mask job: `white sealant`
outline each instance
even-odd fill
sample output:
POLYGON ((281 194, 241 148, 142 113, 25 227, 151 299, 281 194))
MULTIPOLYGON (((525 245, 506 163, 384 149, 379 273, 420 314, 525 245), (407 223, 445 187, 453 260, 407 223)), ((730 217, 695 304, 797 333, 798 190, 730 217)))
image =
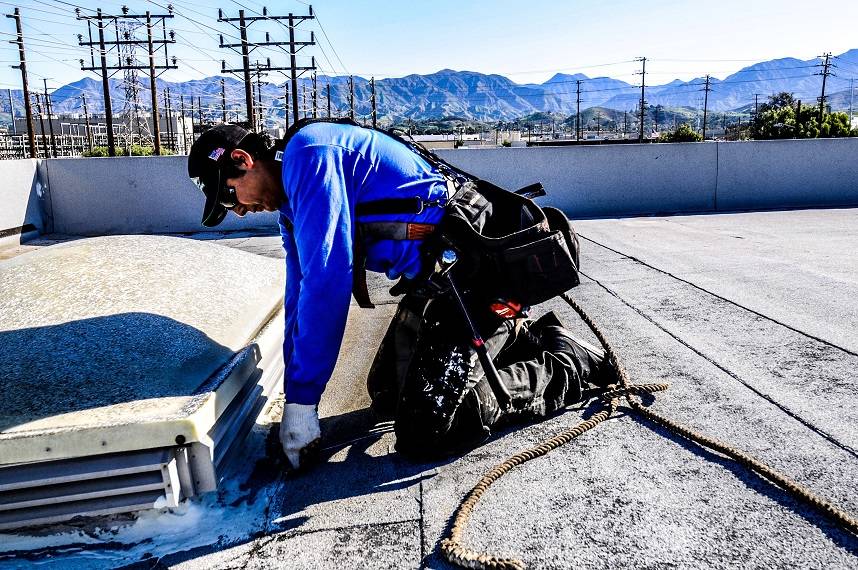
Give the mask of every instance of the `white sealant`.
POLYGON ((247 501, 248 491, 240 488, 248 479, 256 458, 260 457, 259 440, 264 440, 264 430, 257 429, 247 440, 249 448, 247 461, 237 457, 236 467, 230 478, 221 482, 221 487, 217 493, 210 493, 198 499, 186 500, 176 508, 144 511, 134 520, 116 524, 107 527, 69 530, 53 534, 30 535, 0 532, 0 568, 85 568, 95 570, 113 568, 139 561, 145 558, 153 560, 170 554, 216 544, 220 548, 249 541, 253 535, 265 527, 269 501, 280 488, 278 481, 256 490, 252 503, 247 501))

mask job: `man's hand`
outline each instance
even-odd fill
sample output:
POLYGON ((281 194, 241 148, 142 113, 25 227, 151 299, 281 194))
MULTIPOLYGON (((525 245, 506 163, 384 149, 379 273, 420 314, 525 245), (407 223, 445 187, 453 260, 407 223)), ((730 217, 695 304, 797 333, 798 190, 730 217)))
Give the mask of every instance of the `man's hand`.
POLYGON ((293 469, 298 469, 306 462, 308 453, 312 451, 320 439, 320 429, 318 415, 316 406, 291 403, 287 403, 284 410, 280 430, 280 441, 286 456, 293 469))

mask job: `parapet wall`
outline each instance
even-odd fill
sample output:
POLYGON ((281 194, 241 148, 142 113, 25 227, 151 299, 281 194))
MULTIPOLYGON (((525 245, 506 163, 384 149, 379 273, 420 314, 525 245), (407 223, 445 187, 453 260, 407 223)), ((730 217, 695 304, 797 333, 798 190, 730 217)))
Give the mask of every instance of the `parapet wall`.
POLYGON ((572 217, 606 217, 630 215, 858 205, 858 138, 832 139, 555 147, 437 150, 437 154, 455 165, 504 187, 514 189, 538 181, 543 183, 548 193, 546 203, 562 208, 572 217))
MULTIPOLYGON (((187 158, 183 156, 135 157, 52 159, 44 160, 53 213, 53 232, 75 235, 135 234, 197 232, 205 230, 201 223, 204 196, 187 175, 187 158)), ((274 214, 255 214, 242 219, 230 214, 217 230, 257 229, 277 226, 277 219, 274 214)))
POLYGON ((12 241, 17 242, 24 235, 37 232, 44 233, 51 230, 45 226, 47 216, 43 213, 51 210, 49 206, 41 203, 45 197, 38 174, 38 161, 34 159, 14 160, 0 161, 0 176, 3 180, 0 184, 0 244, 12 241))
MULTIPOLYGON (((772 141, 437 150, 438 155, 461 168, 512 190, 540 180, 549 192, 544 202, 561 208, 574 218, 831 206, 858 206, 858 138, 772 141)), ((32 223, 40 232, 85 235, 198 232, 204 230, 200 223, 203 196, 186 175, 186 157, 129 157, 0 161, 0 175, 5 182, 0 188, 0 233, 32 223)), ((230 214, 218 230, 265 229, 276 227, 275 214, 254 214, 242 219, 230 214)))

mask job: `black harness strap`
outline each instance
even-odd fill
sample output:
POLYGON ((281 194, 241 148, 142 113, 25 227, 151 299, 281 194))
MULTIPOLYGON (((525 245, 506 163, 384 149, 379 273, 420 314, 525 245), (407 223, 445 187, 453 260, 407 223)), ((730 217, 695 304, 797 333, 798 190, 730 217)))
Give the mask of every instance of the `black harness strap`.
POLYGON ((366 254, 361 230, 359 226, 356 230, 355 239, 353 245, 353 278, 352 295, 361 308, 376 308, 369 297, 366 275, 366 254))
MULTIPOLYGON (((366 279, 366 255, 364 238, 376 239, 421 240, 434 233, 436 226, 432 224, 426 224, 402 222, 368 223, 357 223, 353 248, 353 296, 360 307, 371 308, 375 306, 370 299, 366 279)), ((416 196, 412 198, 395 198, 369 201, 356 205, 356 216, 387 214, 419 214, 429 207, 442 207, 446 204, 436 201, 428 201, 416 196)), ((420 144, 407 140, 393 132, 371 127, 362 127, 380 132, 400 142, 437 169, 448 181, 448 188, 457 186, 472 177, 431 153, 420 144)), ((281 140, 277 141, 277 147, 280 151, 284 151, 290 139, 301 129, 311 124, 324 122, 357 126, 362 126, 348 118, 308 118, 300 120, 289 127, 281 140)))
POLYGON ((384 214, 419 214, 429 207, 443 207, 443 203, 439 201, 428 201, 416 196, 411 198, 394 198, 377 200, 360 203, 356 205, 356 216, 384 214))

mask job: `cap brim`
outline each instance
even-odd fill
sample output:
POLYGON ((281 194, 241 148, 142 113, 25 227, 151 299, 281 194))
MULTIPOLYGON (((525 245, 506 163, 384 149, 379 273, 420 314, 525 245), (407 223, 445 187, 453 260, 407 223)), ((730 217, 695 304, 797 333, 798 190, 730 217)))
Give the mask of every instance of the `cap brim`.
POLYGON ((203 183, 203 191, 206 197, 202 220, 202 225, 206 227, 214 227, 220 224, 227 214, 228 210, 222 205, 218 201, 222 184, 220 171, 218 171, 217 177, 203 183))

